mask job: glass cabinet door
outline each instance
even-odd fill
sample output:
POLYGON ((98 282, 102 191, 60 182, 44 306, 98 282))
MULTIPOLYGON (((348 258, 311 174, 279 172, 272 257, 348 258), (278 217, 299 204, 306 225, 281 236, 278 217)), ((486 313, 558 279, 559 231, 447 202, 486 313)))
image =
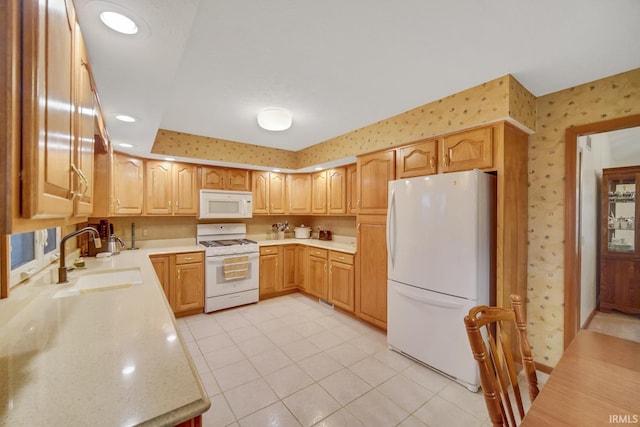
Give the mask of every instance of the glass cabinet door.
POLYGON ((606 182, 608 193, 608 216, 607 221, 608 225, 607 240, 606 239, 608 252, 631 253, 635 251, 635 223, 636 201, 636 176, 629 176, 618 178, 610 177, 606 182))

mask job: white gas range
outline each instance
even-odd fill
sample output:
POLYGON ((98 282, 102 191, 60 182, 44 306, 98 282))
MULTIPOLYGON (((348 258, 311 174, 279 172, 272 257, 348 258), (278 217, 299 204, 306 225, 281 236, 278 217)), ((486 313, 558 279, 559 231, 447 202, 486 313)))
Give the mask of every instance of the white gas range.
POLYGON ((251 303, 257 302, 259 298, 259 248, 257 242, 246 239, 246 225, 241 223, 232 223, 228 224, 197 224, 197 243, 205 248, 205 313, 251 303))

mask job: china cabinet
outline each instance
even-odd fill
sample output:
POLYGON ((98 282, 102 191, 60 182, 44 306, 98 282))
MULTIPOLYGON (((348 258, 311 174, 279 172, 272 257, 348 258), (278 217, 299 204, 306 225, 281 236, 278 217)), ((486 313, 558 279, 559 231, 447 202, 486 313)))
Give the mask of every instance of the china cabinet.
POLYGON ((640 176, 640 166, 603 169, 602 197, 601 254, 599 310, 607 312, 613 309, 628 313, 640 313, 640 254, 638 250, 639 239, 635 224, 638 211, 636 200, 636 189, 638 180, 640 176))

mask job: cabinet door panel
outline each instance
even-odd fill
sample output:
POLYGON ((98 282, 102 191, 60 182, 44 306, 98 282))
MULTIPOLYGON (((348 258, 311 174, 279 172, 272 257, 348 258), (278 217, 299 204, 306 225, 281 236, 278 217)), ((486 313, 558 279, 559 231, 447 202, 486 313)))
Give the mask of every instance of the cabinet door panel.
POLYGON ((313 214, 327 214, 327 176, 326 171, 320 171, 312 174, 312 203, 311 210, 313 214))
POLYGON ((173 207, 173 213, 179 215, 197 215, 199 207, 199 200, 197 176, 197 166, 189 164, 184 164, 176 163, 172 165, 173 167, 173 194, 174 198, 173 207))
POLYGON ((346 168, 337 168, 327 171, 328 179, 328 194, 327 198, 328 204, 327 213, 332 214, 347 214, 347 185, 346 168))
POLYGON ((201 187, 205 189, 217 189, 221 190, 225 188, 224 186, 226 171, 227 170, 223 168, 203 166, 202 169, 202 180, 201 187))
POLYGON ((329 300, 336 306, 350 312, 354 312, 354 277, 355 271, 353 265, 332 261, 330 265, 329 276, 329 300))
POLYGON ((171 163, 166 162, 152 161, 147 160, 145 163, 145 184, 144 199, 145 213, 149 215, 169 215, 172 211, 172 176, 171 163))
POLYGON ((114 153, 113 158, 113 171, 112 175, 113 181, 113 213, 116 215, 129 215, 142 213, 143 197, 143 178, 144 174, 143 167, 143 161, 140 159, 129 157, 125 155, 114 153))
POLYGON ((357 202, 358 198, 357 195, 357 166, 354 164, 347 166, 346 170, 347 178, 347 213, 351 214, 355 214, 357 211, 357 202))
POLYGON ((358 261, 359 265, 357 289, 356 315, 378 326, 386 328, 387 310, 387 262, 386 239, 386 216, 368 215, 358 218, 358 261))
POLYGON ((311 203, 312 181, 310 174, 289 174, 287 177, 287 191, 289 214, 307 214, 311 213, 311 203))
POLYGON ((241 191, 250 191, 250 179, 248 170, 238 169, 228 169, 226 178, 225 185, 228 190, 241 191))
POLYGON ((283 247, 283 290, 291 289, 295 289, 298 285, 297 278, 297 267, 296 263, 297 255, 297 245, 288 245, 283 247))
POLYGON ((260 255, 259 276, 259 292, 261 297, 277 292, 282 288, 282 267, 281 256, 279 252, 268 255, 260 255))
POLYGON ((268 203, 269 201, 269 172, 257 171, 253 171, 252 176, 253 207, 253 214, 269 214, 269 209, 268 203))
POLYGON ((49 217, 68 217, 73 213, 71 164, 73 160, 73 139, 72 52, 72 43, 74 22, 73 9, 63 0, 50 0, 46 2, 24 2, 23 23, 24 29, 22 46, 23 70, 23 150, 22 215, 30 218, 49 217))
POLYGON ((162 255, 160 256, 151 256, 150 258, 155 271, 158 278, 161 284, 166 297, 170 304, 173 305, 173 297, 170 293, 171 286, 170 273, 170 256, 166 255, 162 255))
POLYGON ((308 264, 308 271, 307 282, 305 286, 306 292, 319 298, 324 300, 328 300, 328 282, 327 259, 314 256, 310 256, 307 258, 308 264))
POLYGON ((204 286, 203 263, 189 264, 176 265, 176 270, 174 310, 177 313, 186 311, 202 309, 204 306, 204 286))
POLYGON ((269 213, 274 214, 286 214, 286 195, 285 174, 270 172, 269 175, 269 188, 268 193, 269 209, 269 213))
POLYGON ((374 153, 358 157, 357 161, 358 169, 358 214, 386 214, 388 200, 388 181, 395 179, 395 150, 388 151, 374 153))
POLYGON ((466 131, 445 137, 442 141, 442 155, 443 161, 442 168, 443 172, 449 172, 489 168, 493 167, 493 127, 488 126, 483 128, 466 131))
POLYGON ((396 158, 396 179, 428 175, 437 173, 437 140, 428 140, 402 147, 397 149, 396 158))

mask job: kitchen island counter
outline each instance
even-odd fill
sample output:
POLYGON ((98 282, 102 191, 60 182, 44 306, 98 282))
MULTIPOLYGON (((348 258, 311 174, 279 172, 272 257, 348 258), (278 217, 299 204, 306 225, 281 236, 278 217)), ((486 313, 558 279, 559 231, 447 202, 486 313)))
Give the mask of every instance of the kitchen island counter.
POLYGON ((57 271, 57 263, 36 276, 28 283, 12 289, 9 298, 0 301, 0 425, 62 426, 66 425, 125 426, 141 424, 155 426, 174 425, 197 416, 209 408, 210 402, 177 327, 172 313, 149 258, 152 254, 200 251, 204 250, 194 244, 190 245, 125 251, 118 255, 106 258, 85 258, 86 269, 69 272, 69 284, 51 284, 51 270, 57 271), (140 269, 142 284, 57 298, 58 291, 73 286, 80 276, 121 269, 140 269))

